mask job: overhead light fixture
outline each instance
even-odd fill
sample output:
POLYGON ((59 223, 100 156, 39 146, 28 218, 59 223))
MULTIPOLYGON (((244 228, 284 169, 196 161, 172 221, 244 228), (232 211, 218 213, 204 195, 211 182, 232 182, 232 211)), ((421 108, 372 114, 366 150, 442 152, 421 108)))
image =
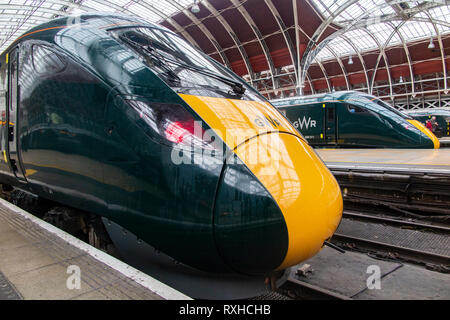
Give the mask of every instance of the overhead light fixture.
POLYGON ((430 38, 430 42, 428 46, 429 49, 434 49, 435 47, 433 40, 433 38, 430 38))
POLYGON ((350 56, 348 62, 349 65, 352 65, 353 63, 352 56, 350 56))
POLYGON ((200 8, 198 4, 198 0, 194 0, 194 4, 191 9, 191 12, 194 13, 198 13, 200 12, 200 8))
POLYGON ((403 83, 403 78, 404 77, 400 76, 399 81, 399 83, 403 83))

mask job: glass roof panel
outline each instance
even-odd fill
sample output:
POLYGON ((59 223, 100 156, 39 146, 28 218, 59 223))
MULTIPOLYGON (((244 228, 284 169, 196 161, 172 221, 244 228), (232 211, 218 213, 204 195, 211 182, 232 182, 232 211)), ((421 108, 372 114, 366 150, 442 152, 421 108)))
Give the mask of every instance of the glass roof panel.
POLYGON ((334 55, 325 47, 317 54, 316 59, 320 61, 327 60, 331 58, 334 58, 334 55))
POLYGON ((406 41, 418 40, 419 39, 426 38, 432 36, 434 36, 436 33, 431 23, 416 21, 408 21, 399 30, 406 41))
POLYGON ((370 35, 370 34, 365 31, 361 29, 357 29, 355 30, 349 31, 345 33, 346 38, 347 38, 354 43, 361 52, 366 51, 368 51, 375 48, 378 48, 378 44, 375 41, 370 35))
MULTIPOLYGON (((346 8, 344 11, 335 18, 335 22, 342 23, 347 21, 351 21, 367 13, 371 15, 382 15, 387 14, 394 13, 394 9, 387 4, 386 0, 360 0, 346 8)), ((336 11, 348 2, 348 0, 311 0, 314 4, 319 10, 325 18, 329 18, 331 15, 335 15, 336 11)))
MULTIPOLYGON (((406 43, 436 36, 436 30, 429 18, 435 19, 435 26, 442 35, 450 34, 450 7, 438 1, 403 1, 369 0, 361 0, 350 5, 333 19, 332 23, 338 25, 344 30, 343 35, 352 42, 361 53, 378 49, 389 41, 388 47, 402 43, 402 36, 406 43), (398 32, 394 32, 394 28, 410 17, 398 30, 398 32)), ((326 19, 332 16, 350 0, 310 0, 326 19)), ((345 40, 339 35, 334 35, 334 39, 328 44, 339 56, 355 52, 351 46, 345 44, 345 40)), ((334 58, 329 51, 323 54, 319 53, 316 58, 321 61, 334 58)))
POLYGON ((339 37, 334 39, 327 45, 339 56, 343 56, 356 53, 352 46, 346 41, 339 37))
POLYGON ((385 46, 389 38, 390 38, 388 46, 389 45, 394 45, 402 42, 399 36, 395 31, 394 33, 394 27, 386 23, 378 23, 380 24, 371 25, 367 26, 367 30, 377 39, 381 46, 385 46))
POLYGON ((45 0, 41 1, 31 0, 3 0, 0 4, 0 54, 4 50, 16 39, 22 34, 33 27, 59 16, 68 15, 75 15, 83 13, 95 11, 108 12, 121 12, 135 16, 141 17, 150 22, 159 22, 180 11, 193 5, 193 0, 143 0, 139 1, 129 0, 86 0, 82 1, 66 0, 45 0))

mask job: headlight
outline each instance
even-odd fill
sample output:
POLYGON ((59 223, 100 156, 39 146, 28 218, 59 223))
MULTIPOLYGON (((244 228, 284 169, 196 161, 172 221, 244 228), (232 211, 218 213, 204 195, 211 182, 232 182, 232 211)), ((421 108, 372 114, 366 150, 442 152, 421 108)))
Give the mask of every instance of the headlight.
POLYGON ((193 115, 186 110, 183 106, 176 104, 154 103, 150 103, 138 100, 126 100, 126 103, 134 109, 138 115, 137 121, 150 136, 156 137, 163 140, 161 142, 172 145, 178 145, 184 149, 191 148, 190 150, 197 148, 215 150, 222 150, 222 144, 212 129, 205 130, 203 126, 203 122, 195 119, 193 115))

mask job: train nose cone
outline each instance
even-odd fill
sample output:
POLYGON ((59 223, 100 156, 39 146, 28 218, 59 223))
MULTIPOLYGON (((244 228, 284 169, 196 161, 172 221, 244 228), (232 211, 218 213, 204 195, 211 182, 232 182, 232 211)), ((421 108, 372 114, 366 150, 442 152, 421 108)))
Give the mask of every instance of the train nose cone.
POLYGON ((324 241, 331 237, 338 225, 342 215, 343 205, 339 186, 332 175, 308 144, 298 137, 291 134, 272 133, 251 139, 237 148, 234 157, 229 158, 218 190, 214 215, 215 236, 219 252, 228 265, 237 271, 248 274, 263 274, 277 269, 281 270, 296 264, 314 255, 321 249, 324 241))

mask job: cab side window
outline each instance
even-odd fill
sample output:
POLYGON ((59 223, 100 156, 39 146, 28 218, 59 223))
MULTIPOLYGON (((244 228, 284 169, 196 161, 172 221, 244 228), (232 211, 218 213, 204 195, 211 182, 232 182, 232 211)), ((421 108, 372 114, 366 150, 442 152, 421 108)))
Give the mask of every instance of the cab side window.
POLYGON ((360 114, 367 113, 369 112, 365 109, 361 107, 349 104, 347 106, 347 110, 351 113, 356 113, 360 114))
POLYGON ((64 70, 67 64, 64 58, 59 55, 47 47, 39 45, 32 45, 32 54, 33 66, 36 72, 41 75, 46 74, 55 74, 60 72, 64 70))

